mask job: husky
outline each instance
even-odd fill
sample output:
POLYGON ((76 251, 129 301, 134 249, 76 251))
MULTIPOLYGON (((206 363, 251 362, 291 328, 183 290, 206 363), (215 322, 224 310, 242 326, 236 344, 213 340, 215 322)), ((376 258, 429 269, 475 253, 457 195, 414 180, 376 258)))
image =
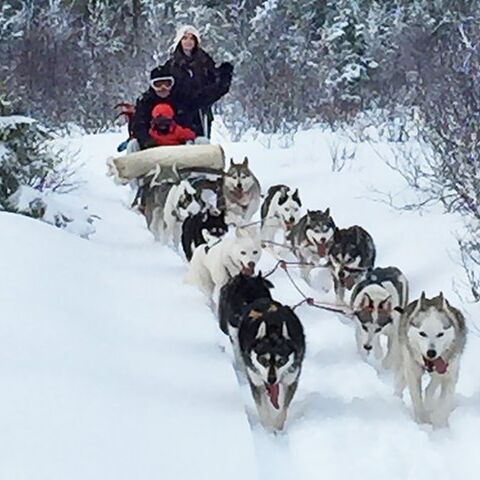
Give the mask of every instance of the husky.
POLYGON ((219 324, 222 331, 229 336, 233 349, 237 365, 241 365, 242 363, 238 340, 238 331, 244 310, 253 302, 259 299, 264 299, 272 300, 270 289, 274 288, 273 284, 259 272, 257 276, 247 276, 242 273, 238 274, 232 278, 222 287, 220 291, 218 315, 219 319, 219 324))
POLYGON ((147 222, 147 226, 154 236, 156 241, 162 241, 165 228, 164 221, 164 210, 165 202, 170 190, 176 183, 174 180, 162 180, 161 182, 157 181, 157 174, 152 177, 149 176, 144 179, 139 196, 143 198, 144 206, 144 214, 147 222))
POLYGON ((442 293, 431 299, 426 298, 425 292, 422 292, 420 299, 414 301, 409 304, 401 318, 398 331, 399 354, 397 358, 396 373, 396 392, 400 397, 406 385, 408 386, 413 406, 414 417, 417 423, 431 423, 434 427, 447 426, 449 414, 453 407, 453 398, 458 376, 460 358, 466 342, 467 331, 464 317, 459 310, 451 306, 442 293), (430 383, 424 390, 422 387, 422 377, 426 372, 430 377, 430 383), (435 399, 438 387, 441 387, 439 395, 435 399))
POLYGON ((227 283, 230 278, 241 272, 247 275, 253 275, 262 253, 258 230, 251 227, 247 228, 237 227, 234 232, 229 232, 223 237, 213 243, 202 244, 194 250, 186 280, 187 282, 195 285, 209 297, 212 298, 215 291, 227 283))
POLYGON ((236 164, 231 159, 229 170, 224 174, 223 181, 222 192, 227 224, 233 224, 238 226, 249 222, 260 206, 261 198, 261 188, 259 182, 252 172, 249 168, 248 158, 246 156, 242 163, 236 164))
MULTIPOLYGON (((266 243, 275 241, 275 236, 278 231, 282 232, 285 238, 287 234, 299 220, 301 215, 300 210, 302 205, 299 197, 298 190, 292 191, 287 185, 276 185, 269 188, 265 199, 261 207, 261 230, 262 238, 266 243)), ((272 246, 272 251, 276 250, 272 246)))
POLYGON ((383 368, 391 368, 395 352, 396 341, 395 336, 397 335, 399 319, 408 302, 408 281, 401 271, 395 267, 382 268, 378 267, 367 273, 366 278, 355 285, 351 297, 351 308, 357 320, 356 325, 356 337, 358 350, 365 360, 372 350, 374 357, 378 360, 382 359, 383 368), (385 356, 380 343, 381 334, 387 337, 387 348, 385 356))
POLYGON ((163 239, 163 243, 167 244, 171 242, 174 248, 178 248, 180 240, 182 224, 188 217, 199 213, 202 207, 202 203, 199 192, 194 189, 188 180, 182 180, 178 185, 174 185, 170 190, 165 200, 164 215, 164 221, 165 229, 163 239))
POLYGON ((302 265, 300 270, 305 281, 310 282, 310 273, 314 265, 322 265, 322 262, 326 265, 328 261, 328 253, 332 244, 336 226, 334 221, 330 214, 330 209, 328 208, 324 211, 308 211, 292 228, 288 236, 288 239, 296 256, 300 262, 311 265, 302 265))
POLYGON ((213 207, 209 207, 200 212, 195 215, 189 217, 182 223, 182 233, 181 238, 183 250, 188 261, 192 259, 193 250, 200 245, 208 242, 212 237, 218 239, 227 233, 228 229, 224 219, 224 212, 213 207))
POLYGON ((332 275, 337 304, 345 304, 345 288, 351 290, 355 284, 362 280, 369 270, 373 268, 375 262, 376 252, 373 240, 369 233, 359 226, 354 226, 344 229, 336 229, 333 239, 333 243, 329 252, 329 263, 332 275))
POLYGON ((246 370, 247 376, 258 411, 261 424, 268 429, 279 430, 283 429, 287 414, 287 410, 297 388, 305 351, 305 338, 302 324, 292 309, 268 298, 264 298, 251 303, 243 314, 239 329, 239 346, 246 370))

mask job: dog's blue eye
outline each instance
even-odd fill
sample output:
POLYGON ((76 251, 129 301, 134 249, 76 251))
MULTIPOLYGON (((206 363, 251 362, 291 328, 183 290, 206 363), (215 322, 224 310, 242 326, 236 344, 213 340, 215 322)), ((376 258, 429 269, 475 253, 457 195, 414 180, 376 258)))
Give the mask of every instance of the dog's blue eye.
POLYGON ((426 333, 422 331, 423 332, 419 332, 419 335, 423 337, 427 337, 427 334, 426 333))
POLYGON ((246 252, 244 251, 239 252, 242 254, 240 255, 246 255, 246 252))
POLYGON ((442 337, 444 334, 444 332, 439 332, 441 333, 437 334, 437 337, 442 337))
POLYGON ((362 329, 366 332, 368 332, 368 329, 366 325, 362 325, 362 329))
POLYGON ((375 332, 376 333, 378 333, 383 329, 380 327, 376 329, 375 332))
POLYGON ((254 250, 253 252, 253 256, 254 255, 258 254, 258 250, 254 250))

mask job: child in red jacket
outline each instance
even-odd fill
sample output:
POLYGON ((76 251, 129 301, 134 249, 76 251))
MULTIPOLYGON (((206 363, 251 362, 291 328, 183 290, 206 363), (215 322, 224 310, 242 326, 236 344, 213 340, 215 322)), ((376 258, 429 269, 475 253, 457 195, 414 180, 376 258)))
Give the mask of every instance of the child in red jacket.
POLYGON ((162 103, 155 106, 152 112, 152 117, 149 135, 157 144, 163 146, 184 144, 188 141, 192 141, 196 138, 196 134, 193 130, 179 126, 174 120, 174 110, 168 103, 162 103))

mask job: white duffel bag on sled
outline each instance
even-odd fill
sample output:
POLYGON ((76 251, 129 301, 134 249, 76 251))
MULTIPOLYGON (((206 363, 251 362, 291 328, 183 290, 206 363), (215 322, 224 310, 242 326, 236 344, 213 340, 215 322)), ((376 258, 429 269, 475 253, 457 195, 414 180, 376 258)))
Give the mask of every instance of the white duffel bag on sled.
POLYGON ((200 145, 193 144, 191 145, 167 146, 159 146, 117 157, 111 158, 107 160, 108 173, 118 183, 125 184, 135 178, 143 176, 157 168, 157 165, 161 167, 174 167, 178 169, 184 168, 195 167, 211 168, 219 170, 223 170, 225 166, 225 157, 224 152, 221 146, 208 144, 200 145))

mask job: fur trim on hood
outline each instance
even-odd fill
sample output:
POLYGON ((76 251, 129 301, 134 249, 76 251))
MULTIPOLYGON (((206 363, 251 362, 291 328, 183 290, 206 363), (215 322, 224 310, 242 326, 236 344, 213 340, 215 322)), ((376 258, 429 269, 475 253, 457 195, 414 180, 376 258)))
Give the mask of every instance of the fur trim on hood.
POLYGON ((193 35, 197 40, 197 47, 199 47, 201 42, 200 35, 199 31, 193 26, 191 25, 185 25, 178 28, 176 33, 175 38, 170 48, 170 52, 174 52, 177 47, 185 34, 189 33, 193 35))

